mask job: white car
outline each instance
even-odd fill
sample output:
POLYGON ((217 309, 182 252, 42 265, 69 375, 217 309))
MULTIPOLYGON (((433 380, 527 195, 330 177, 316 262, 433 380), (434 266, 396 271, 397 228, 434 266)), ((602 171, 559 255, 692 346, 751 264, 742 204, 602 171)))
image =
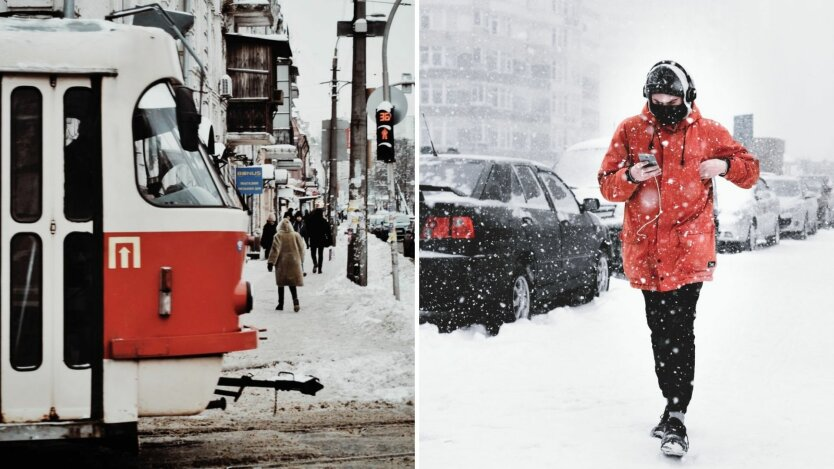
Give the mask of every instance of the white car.
POLYGON ((754 251, 762 244, 773 245, 780 243, 780 201, 775 192, 760 178, 753 189, 743 189, 719 176, 716 180, 715 194, 717 199, 715 205, 718 218, 718 230, 717 240, 719 247, 754 251))
POLYGON ((619 235, 622 230, 624 214, 624 203, 615 203, 606 201, 602 196, 597 178, 597 173, 610 143, 610 139, 600 138, 580 142, 568 148, 565 153, 552 168, 574 193, 577 199, 581 201, 588 198, 594 198, 600 201, 600 208, 593 211, 607 228, 612 242, 611 270, 622 272, 621 242, 619 235))
POLYGON ((797 177, 777 175, 772 173, 761 173, 761 177, 776 193, 779 199, 781 208, 780 213, 781 234, 789 233, 795 235, 804 240, 808 235, 817 232, 817 219, 818 203, 814 194, 806 191, 797 177))

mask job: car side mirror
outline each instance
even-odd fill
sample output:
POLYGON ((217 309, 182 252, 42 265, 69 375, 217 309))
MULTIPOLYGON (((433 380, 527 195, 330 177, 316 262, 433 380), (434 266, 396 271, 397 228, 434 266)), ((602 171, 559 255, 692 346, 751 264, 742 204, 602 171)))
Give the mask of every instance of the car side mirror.
POLYGON ((193 152, 199 150, 199 126, 201 119, 200 115, 194 103, 192 91, 188 88, 184 86, 177 86, 175 89, 175 94, 177 123, 180 135, 180 142, 184 150, 193 152))
POLYGON ((593 212, 599 210, 600 206, 599 200, 595 198, 584 198, 582 206, 583 211, 589 211, 593 212))

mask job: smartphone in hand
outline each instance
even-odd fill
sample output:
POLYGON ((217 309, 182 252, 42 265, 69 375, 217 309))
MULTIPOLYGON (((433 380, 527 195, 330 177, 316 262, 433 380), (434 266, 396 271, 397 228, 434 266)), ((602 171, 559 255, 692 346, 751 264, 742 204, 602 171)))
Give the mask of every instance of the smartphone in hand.
POLYGON ((648 153, 640 153, 638 156, 640 162, 648 162, 649 164, 645 166, 657 165, 657 162, 654 154, 648 153))

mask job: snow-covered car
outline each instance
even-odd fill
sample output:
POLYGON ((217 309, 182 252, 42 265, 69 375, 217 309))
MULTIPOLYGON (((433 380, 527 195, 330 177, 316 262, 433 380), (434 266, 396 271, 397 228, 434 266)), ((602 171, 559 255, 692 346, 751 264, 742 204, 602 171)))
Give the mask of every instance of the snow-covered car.
POLYGON ((775 191, 780 201, 780 225, 782 234, 795 234, 801 239, 805 239, 808 235, 817 232, 817 218, 818 202, 813 193, 807 192, 797 177, 777 175, 772 173, 761 173, 760 177, 765 181, 767 185, 775 191))
POLYGON ((610 144, 610 139, 599 138, 580 142, 568 148, 558 162, 552 168, 574 193, 579 200, 587 198, 596 198, 601 201, 599 209, 593 211, 601 220, 608 230, 612 245, 611 271, 623 273, 622 252, 622 246, 619 235, 622 231, 624 214, 624 203, 605 202, 602 196, 597 178, 597 173, 606 152, 610 144))
POLYGON ((414 216, 402 213, 394 213, 388 215, 383 223, 383 226, 386 231, 390 231, 391 229, 392 220, 397 233, 398 239, 402 239, 405 232, 414 219, 414 216))
POLYGON ((832 194, 832 183, 830 177, 823 175, 808 175, 799 177, 808 191, 812 192, 816 195, 818 203, 818 209, 817 214, 818 224, 823 227, 830 227, 834 221, 834 194, 832 194))
POLYGON ((720 177, 715 179, 716 183, 715 191, 719 233, 716 239, 720 248, 740 249, 752 251, 758 248, 760 244, 776 245, 780 242, 780 226, 779 222, 780 206, 779 198, 763 179, 759 179, 753 189, 743 189, 720 177))
POLYGON ((580 205, 567 185, 551 169, 532 161, 506 158, 456 155, 442 155, 437 157, 421 157, 420 166, 420 321, 434 323, 444 330, 475 323, 484 324, 490 333, 497 333, 501 324, 522 318, 566 299, 589 301, 609 288, 611 244, 606 227, 592 211, 600 208, 598 199, 587 199, 580 205))

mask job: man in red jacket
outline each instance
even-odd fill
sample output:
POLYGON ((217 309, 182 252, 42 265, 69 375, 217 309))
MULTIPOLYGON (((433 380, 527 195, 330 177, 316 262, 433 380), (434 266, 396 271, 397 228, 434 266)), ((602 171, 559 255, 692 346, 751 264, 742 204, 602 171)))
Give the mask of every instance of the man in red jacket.
POLYGON ((648 101, 640 114, 624 120, 615 132, 598 174, 601 192, 610 201, 625 202, 625 213, 621 235, 625 276, 633 287, 641 290, 644 296, 659 386, 667 403, 659 423, 652 430, 652 435, 661 438, 661 450, 667 455, 680 457, 686 454, 689 444, 683 419, 693 392, 695 352, 694 343, 694 322, 697 302, 703 282, 711 280, 716 264, 712 177, 723 177, 743 188, 751 188, 759 177, 759 162, 717 122, 702 118, 695 103, 696 91, 693 81, 681 65, 671 61, 661 61, 649 70, 643 92, 648 101))

